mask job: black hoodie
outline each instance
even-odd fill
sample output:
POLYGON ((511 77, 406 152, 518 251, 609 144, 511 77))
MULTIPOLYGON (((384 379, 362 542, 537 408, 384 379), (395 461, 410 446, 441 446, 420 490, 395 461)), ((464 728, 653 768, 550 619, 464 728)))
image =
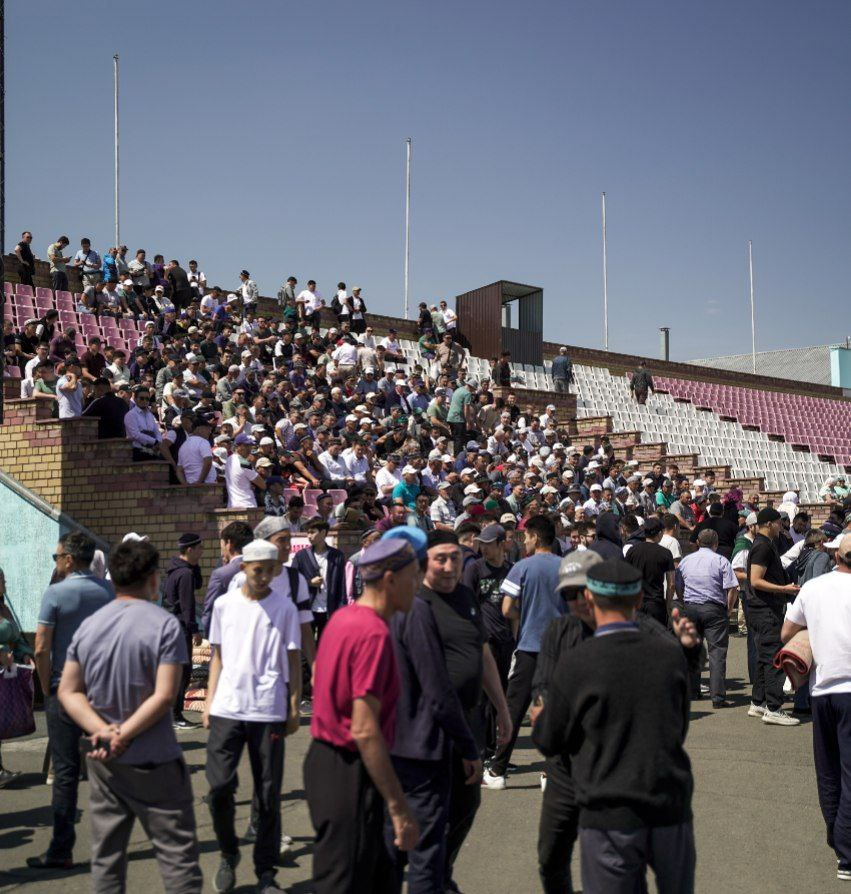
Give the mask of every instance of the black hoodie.
POLYGON ((163 585, 163 608, 175 616, 187 634, 197 633, 195 591, 203 584, 199 565, 191 565, 179 555, 171 558, 168 564, 163 585))
POLYGON ((601 555, 604 560, 615 559, 623 559, 623 545, 620 533, 618 519, 610 512, 603 512, 597 518, 595 540, 589 545, 590 549, 601 555))

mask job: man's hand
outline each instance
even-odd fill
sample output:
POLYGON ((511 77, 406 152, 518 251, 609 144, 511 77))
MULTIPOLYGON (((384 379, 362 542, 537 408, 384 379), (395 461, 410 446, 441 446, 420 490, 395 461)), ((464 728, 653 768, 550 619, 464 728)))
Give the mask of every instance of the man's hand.
POLYGON ((209 700, 208 700, 203 711, 202 718, 202 728, 210 730, 210 719, 209 704, 209 700))
POLYGON ((291 712, 286 720, 284 733, 285 737, 292 735, 298 731, 300 727, 300 714, 291 712))
POLYGON ((673 608, 671 615, 673 632, 677 637, 684 648, 692 648, 700 644, 701 640, 697 632, 696 626, 690 619, 680 613, 679 608, 673 608))
POLYGON ((511 738, 513 728, 511 719, 507 712, 500 711, 497 717, 496 724, 496 743, 498 747, 508 743, 511 738))
POLYGON ((14 659, 12 651, 0 651, 0 668, 11 669, 14 665, 14 659))
POLYGON ((323 585, 324 581, 321 575, 317 575, 311 579, 310 584, 313 587, 318 588, 323 585))
POLYGON ((394 844, 399 850, 406 851, 412 850, 418 843, 420 836, 420 830, 416 820, 410 812, 406 803, 402 808, 389 810, 394 832, 394 844))
POLYGON ((543 709, 543 703, 539 698, 529 707, 529 716, 532 726, 534 726, 539 716, 543 709))
POLYGON ((462 761, 465 777, 465 785, 469 786, 474 785, 480 785, 482 780, 483 772, 483 765, 481 759, 471 760, 463 759, 462 761))
POLYGON ((784 592, 795 595, 800 591, 801 587, 795 583, 791 583, 786 585, 782 588, 784 592))
POLYGON ((129 743, 121 738, 119 725, 115 724, 108 724, 87 737, 93 747, 87 755, 89 759, 105 762, 120 756, 126 749, 129 743))

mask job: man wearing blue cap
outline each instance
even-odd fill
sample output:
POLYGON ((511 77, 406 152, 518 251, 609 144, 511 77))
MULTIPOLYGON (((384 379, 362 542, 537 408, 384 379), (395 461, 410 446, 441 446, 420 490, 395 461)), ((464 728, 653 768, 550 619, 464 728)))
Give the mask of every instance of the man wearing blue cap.
POLYGON ((313 891, 317 894, 382 891, 392 884, 397 874, 382 840, 385 805, 392 824, 395 848, 409 852, 419 841, 420 829, 393 768, 389 752, 395 741, 399 680, 389 623, 395 613, 410 611, 420 576, 419 562, 408 541, 399 537, 377 542, 363 550, 357 566, 365 589, 357 602, 337 610, 327 624, 318 648, 314 674, 311 731, 313 739, 304 763, 304 785, 312 823, 316 833, 313 851, 313 891))
POLYGON ((533 741, 545 756, 569 759, 579 812, 582 884, 585 891, 644 890, 647 866, 652 866, 661 893, 691 894, 694 890, 695 853, 691 806, 693 779, 684 744, 689 718, 689 676, 682 650, 671 638, 644 635, 634 619, 643 588, 640 571, 616 558, 586 569, 586 594, 594 619, 594 636, 561 653, 549 681, 545 703, 533 729, 533 741))
MULTIPOLYGON (((480 784, 482 766, 477 745, 458 697, 449 678, 444 647, 431 606, 418 595, 408 613, 396 615, 391 622, 394 650, 399 670, 400 694, 397 709, 396 737, 391 753, 394 767, 422 832, 417 846, 406 854, 393 845, 392 826, 385 822, 385 839, 396 870, 393 890, 401 892, 404 867, 408 864, 408 891, 412 894, 444 891, 446 839, 450 802, 451 756, 453 749, 461 755, 467 780, 473 787, 480 784)), ((391 530, 383 537, 403 538, 411 544, 423 569, 427 561, 427 537, 418 527, 403 526, 391 530)))

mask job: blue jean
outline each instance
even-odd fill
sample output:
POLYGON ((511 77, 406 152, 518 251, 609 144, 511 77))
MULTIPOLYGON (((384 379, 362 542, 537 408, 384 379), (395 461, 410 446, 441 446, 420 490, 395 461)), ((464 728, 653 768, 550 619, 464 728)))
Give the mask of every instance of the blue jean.
POLYGON ((71 720, 62 707, 57 697, 54 693, 46 700, 45 709, 54 779, 52 789, 53 835, 46 854, 49 859, 64 860, 72 857, 76 838, 75 827, 79 779, 81 766, 80 741, 82 730, 71 720))
POLYGON ((843 866, 851 869, 851 692, 811 697, 813 738, 813 749, 820 807, 827 826, 827 840, 843 866))

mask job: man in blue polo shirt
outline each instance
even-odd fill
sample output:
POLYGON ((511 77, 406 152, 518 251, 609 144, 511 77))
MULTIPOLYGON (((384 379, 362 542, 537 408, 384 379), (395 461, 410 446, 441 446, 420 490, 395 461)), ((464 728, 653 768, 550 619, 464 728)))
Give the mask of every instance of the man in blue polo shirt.
POLYGON ((558 590, 559 558, 551 552, 555 538, 555 529, 551 520, 544 516, 534 516, 526 524, 524 535, 527 558, 517 563, 502 582, 503 613, 510 621, 519 621, 517 644, 509 674, 506 696, 512 723, 512 737, 497 749, 494 759, 483 777, 483 786, 497 790, 506 788, 505 774, 521 724, 531 701, 532 683, 543 634, 550 622, 565 613, 566 608, 558 590))
POLYGON ((79 740, 83 732, 61 706, 56 695, 69 646, 77 630, 85 620, 115 598, 113 585, 94 576, 89 570, 95 551, 94 540, 75 531, 60 538, 54 557, 57 582, 47 588, 42 599, 36 631, 35 662, 41 685, 46 697, 45 710, 54 775, 52 791, 53 835, 46 854, 27 858, 28 867, 38 869, 72 869, 80 762, 79 740))

